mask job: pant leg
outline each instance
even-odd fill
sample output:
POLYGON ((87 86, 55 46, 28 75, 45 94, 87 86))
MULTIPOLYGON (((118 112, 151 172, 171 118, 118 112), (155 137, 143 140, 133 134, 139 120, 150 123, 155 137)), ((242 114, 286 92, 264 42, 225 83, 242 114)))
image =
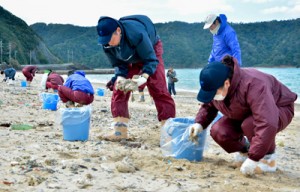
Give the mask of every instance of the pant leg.
MULTIPOLYGON (((115 89, 115 84, 113 87, 113 92, 111 100, 111 110, 113 118, 119 117, 130 118, 128 107, 128 101, 130 97, 131 92, 128 92, 126 93, 122 91, 118 90, 115 89)), ((134 76, 132 75, 137 75, 141 73, 142 68, 143 64, 141 63, 135 63, 137 64, 129 65, 128 70, 128 74, 126 78, 131 78, 134 76)))
MULTIPOLYGON (((287 127, 290 123, 292 120, 294 116, 294 104, 291 105, 278 108, 279 112, 279 118, 278 116, 279 121, 278 124, 277 133, 281 131, 287 127)), ((255 134, 254 129, 254 123, 253 125, 254 120, 252 116, 250 116, 244 120, 241 126, 243 131, 245 135, 249 139, 250 143, 255 134)), ((267 154, 270 154, 274 152, 276 147, 275 141, 275 137, 270 143, 269 150, 268 148, 267 154)))
POLYGON ((51 82, 46 82, 46 89, 51 89, 52 87, 52 86, 51 82))
POLYGON ((241 127, 241 123, 242 122, 227 118, 226 116, 222 116, 216 123, 212 125, 210 133, 212 137, 225 151, 229 153, 238 152, 246 152, 245 141, 241 127))
POLYGON ((26 77, 26 81, 32 82, 31 81, 33 80, 33 76, 32 75, 29 71, 23 70, 22 71, 23 75, 26 77))
POLYGON ((171 83, 168 83, 168 91, 171 96, 172 94, 172 88, 171 85, 172 87, 171 83))
POLYGON ((63 102, 64 103, 68 101, 72 101, 80 104, 87 105, 93 102, 94 98, 94 95, 88 94, 81 91, 74 91, 71 89, 65 86, 59 86, 58 89, 58 93, 60 98, 63 102))
POLYGON ((175 83, 172 83, 172 86, 171 86, 173 94, 176 95, 175 87, 175 83))
POLYGON ((156 107, 158 119, 159 121, 168 119, 169 118, 174 118, 176 113, 175 108, 175 104, 173 99, 168 91, 167 86, 165 75, 165 71, 164 64, 162 56, 163 52, 162 42, 158 41, 154 48, 155 50, 156 55, 159 61, 159 63, 154 74, 153 74, 148 78, 147 85, 149 92, 149 93, 152 97, 156 107))

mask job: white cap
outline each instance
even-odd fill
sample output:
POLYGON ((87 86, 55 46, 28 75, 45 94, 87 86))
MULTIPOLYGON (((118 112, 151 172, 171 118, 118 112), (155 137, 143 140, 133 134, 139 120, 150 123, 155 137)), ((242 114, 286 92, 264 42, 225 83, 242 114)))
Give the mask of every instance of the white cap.
POLYGON ((204 29, 208 29, 213 23, 216 19, 217 17, 217 15, 213 14, 211 14, 207 16, 205 20, 205 24, 203 28, 204 29))

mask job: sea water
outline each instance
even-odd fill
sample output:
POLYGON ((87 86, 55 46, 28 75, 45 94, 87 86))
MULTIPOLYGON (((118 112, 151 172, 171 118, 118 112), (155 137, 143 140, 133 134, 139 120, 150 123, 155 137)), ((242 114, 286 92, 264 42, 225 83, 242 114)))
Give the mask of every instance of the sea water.
MULTIPOLYGON (((299 96, 300 96, 300 68, 255 68, 265 73, 271 74, 299 96)), ((179 91, 193 92, 196 93, 198 92, 200 88, 199 81, 199 77, 200 71, 203 69, 200 68, 196 69, 174 69, 176 72, 177 76, 179 80, 175 85, 176 90, 179 91)), ((101 75, 89 75, 85 76, 92 82, 99 83, 105 83, 105 84, 110 80, 113 75, 114 74, 105 74, 101 75)), ((296 103, 300 103, 299 97, 296 103)), ((167 70, 164 72, 167 73, 167 70)))

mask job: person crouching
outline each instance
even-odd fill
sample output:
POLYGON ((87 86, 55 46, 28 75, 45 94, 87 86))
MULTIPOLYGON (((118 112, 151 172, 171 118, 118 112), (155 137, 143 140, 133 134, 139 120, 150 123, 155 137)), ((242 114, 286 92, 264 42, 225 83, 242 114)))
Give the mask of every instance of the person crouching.
POLYGON ((84 105, 88 105, 92 103, 94 100, 94 90, 89 80, 85 77, 85 72, 83 71, 79 71, 79 70, 72 73, 67 74, 69 75, 64 84, 65 85, 59 85, 58 88, 58 94, 62 102, 66 104, 66 107, 80 107, 84 105))

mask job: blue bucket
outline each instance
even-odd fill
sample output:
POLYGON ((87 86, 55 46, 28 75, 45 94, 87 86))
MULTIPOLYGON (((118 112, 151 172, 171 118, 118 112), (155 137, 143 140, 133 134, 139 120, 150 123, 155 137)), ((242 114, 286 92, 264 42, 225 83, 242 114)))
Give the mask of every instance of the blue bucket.
POLYGON ((206 137, 206 130, 202 131, 198 136, 198 143, 196 144, 189 140, 189 135, 184 133, 188 127, 194 123, 194 118, 173 118, 171 123, 174 123, 172 127, 172 132, 170 133, 172 137, 172 153, 176 156, 173 156, 177 159, 186 159, 190 161, 201 161, 203 157, 203 150, 205 145, 206 137))
POLYGON ((100 96, 104 96, 104 89, 100 88, 97 88, 96 92, 97 90, 97 95, 100 96))
POLYGON ((21 87, 26 87, 27 86, 27 82, 25 81, 21 81, 21 87))
POLYGON ((59 100, 59 98, 58 94, 48 93, 41 93, 41 95, 43 102, 43 107, 42 107, 43 109, 52 110, 54 111, 57 110, 57 104, 59 100))
POLYGON ((72 108, 68 108, 60 109, 61 111, 61 122, 63 129, 63 139, 69 141, 84 141, 88 140, 89 136, 90 124, 91 110, 91 106, 86 106, 88 107, 72 108))
MULTIPOLYGON (((187 129, 190 125, 194 124, 195 119, 193 118, 172 118, 171 120, 170 118, 171 124, 169 128, 167 128, 167 132, 172 138, 172 145, 171 147, 172 153, 176 159, 186 159, 190 161, 201 161, 203 158, 203 151, 205 146, 207 131, 207 129, 203 130, 202 132, 198 134, 198 139, 197 143, 195 143, 189 140, 189 134, 187 129)), ((219 113, 218 115, 214 120, 212 124, 216 122, 221 116, 219 113)))

